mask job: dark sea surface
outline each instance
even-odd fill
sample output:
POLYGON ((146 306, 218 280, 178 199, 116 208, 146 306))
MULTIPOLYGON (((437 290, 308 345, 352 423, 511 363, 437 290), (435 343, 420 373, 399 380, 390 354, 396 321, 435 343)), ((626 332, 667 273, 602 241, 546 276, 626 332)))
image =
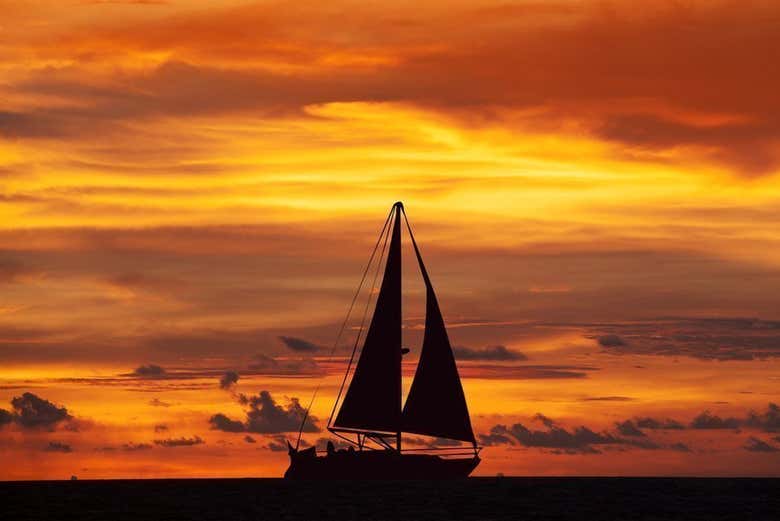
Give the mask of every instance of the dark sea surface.
POLYGON ((659 520, 780 520, 780 479, 636 478, 472 478, 465 480, 442 482, 359 482, 341 481, 319 482, 294 482, 272 479, 111 480, 95 481, 0 482, 0 519, 5 521, 78 519, 151 521, 158 520, 285 520, 354 519, 377 520, 391 519, 416 520, 659 520))

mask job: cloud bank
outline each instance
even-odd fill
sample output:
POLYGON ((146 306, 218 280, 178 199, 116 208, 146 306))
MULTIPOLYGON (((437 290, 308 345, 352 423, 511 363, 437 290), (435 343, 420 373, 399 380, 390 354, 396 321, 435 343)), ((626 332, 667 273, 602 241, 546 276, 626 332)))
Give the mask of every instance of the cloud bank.
POLYGON ((297 398, 291 398, 286 406, 278 405, 269 392, 265 390, 254 396, 247 396, 242 394, 238 396, 239 403, 247 407, 245 421, 234 420, 221 413, 214 414, 209 420, 212 429, 220 430, 226 432, 249 432, 263 434, 270 434, 296 432, 302 427, 303 432, 321 432, 317 425, 318 419, 311 415, 306 416, 306 412, 299 402, 297 398))

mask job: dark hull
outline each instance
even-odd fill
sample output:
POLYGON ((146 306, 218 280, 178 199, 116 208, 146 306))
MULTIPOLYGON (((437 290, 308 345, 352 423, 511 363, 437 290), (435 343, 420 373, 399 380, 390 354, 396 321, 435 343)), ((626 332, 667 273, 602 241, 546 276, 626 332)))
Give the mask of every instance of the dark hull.
POLYGON ((399 454, 394 451, 359 451, 351 452, 343 451, 319 457, 307 451, 290 453, 291 463, 284 476, 288 479, 382 479, 387 480, 426 479, 450 479, 465 478, 476 468, 480 461, 478 455, 462 458, 444 458, 436 455, 422 454, 399 454))

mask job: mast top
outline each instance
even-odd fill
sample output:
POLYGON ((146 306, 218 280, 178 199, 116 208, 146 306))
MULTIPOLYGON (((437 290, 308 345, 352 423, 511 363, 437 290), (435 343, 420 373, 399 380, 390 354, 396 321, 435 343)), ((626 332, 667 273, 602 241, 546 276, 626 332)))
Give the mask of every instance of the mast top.
POLYGON ((393 207, 396 207, 400 209, 403 209, 403 203, 400 201, 398 201, 394 203, 393 207))

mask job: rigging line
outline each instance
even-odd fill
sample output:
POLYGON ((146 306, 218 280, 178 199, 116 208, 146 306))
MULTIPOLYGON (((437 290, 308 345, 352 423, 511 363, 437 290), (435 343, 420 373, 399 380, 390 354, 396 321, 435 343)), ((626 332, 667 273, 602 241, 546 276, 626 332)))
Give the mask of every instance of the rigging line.
MULTIPOLYGON (((384 235, 391 217, 393 213, 393 209, 391 209, 375 244, 357 289, 353 297, 344 320, 342 323, 333 346, 328 357, 327 363, 331 362, 341 337, 345 329, 352 311, 362 288, 362 286, 368 273, 378 247, 381 240, 384 235)), ((305 423, 309 416, 310 410, 323 383, 323 379, 321 379, 317 386, 307 407, 300 426, 296 443, 296 450, 298 449, 305 423)))
POLYGON ((407 216, 404 208, 402 207, 401 209, 414 249, 423 278, 427 286, 431 286, 431 284, 429 276, 422 260, 421 254, 418 247, 407 216))
MULTIPOLYGON (((328 426, 330 426, 339 401, 343 393, 344 388, 357 351, 362 333, 364 328, 366 316, 372 300, 372 293, 376 286, 376 282, 379 274, 386 249, 388 239, 391 231, 388 225, 386 234, 384 229, 378 240, 382 240, 382 235, 384 238, 382 248, 366 303, 361 320, 360 326, 355 341, 348 365, 340 387, 339 392, 333 406, 328 422, 328 426)), ((395 205, 391 210, 386 223, 388 223, 396 210, 395 205)))

